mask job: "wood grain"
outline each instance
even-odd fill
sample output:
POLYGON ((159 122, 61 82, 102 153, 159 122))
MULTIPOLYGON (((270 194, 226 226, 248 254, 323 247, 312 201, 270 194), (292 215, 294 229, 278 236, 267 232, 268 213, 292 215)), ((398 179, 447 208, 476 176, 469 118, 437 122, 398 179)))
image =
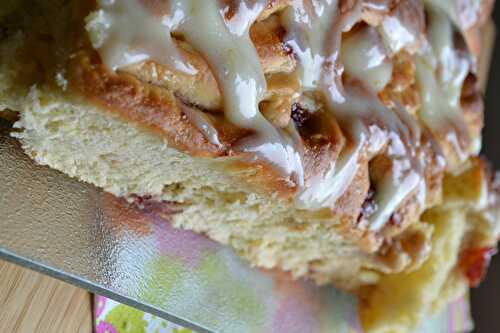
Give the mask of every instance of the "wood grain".
POLYGON ((92 301, 91 294, 81 289, 38 273, 4 261, 0 261, 0 332, 19 333, 55 333, 59 332, 70 333, 92 333, 92 301))

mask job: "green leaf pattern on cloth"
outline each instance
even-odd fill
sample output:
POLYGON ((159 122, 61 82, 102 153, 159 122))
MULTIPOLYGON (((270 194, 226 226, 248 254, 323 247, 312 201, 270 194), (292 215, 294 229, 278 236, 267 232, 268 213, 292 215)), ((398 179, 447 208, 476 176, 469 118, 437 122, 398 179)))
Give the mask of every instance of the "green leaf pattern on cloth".
POLYGON ((113 326, 118 332, 123 333, 146 333, 146 330, 148 323, 144 318, 144 312, 128 306, 124 305, 118 305, 107 314, 105 318, 105 321, 113 326))
POLYGON ((96 311, 95 324, 95 333, 195 333, 194 331, 172 323, 156 316, 146 313, 134 308, 117 302, 102 296, 95 296, 96 311))

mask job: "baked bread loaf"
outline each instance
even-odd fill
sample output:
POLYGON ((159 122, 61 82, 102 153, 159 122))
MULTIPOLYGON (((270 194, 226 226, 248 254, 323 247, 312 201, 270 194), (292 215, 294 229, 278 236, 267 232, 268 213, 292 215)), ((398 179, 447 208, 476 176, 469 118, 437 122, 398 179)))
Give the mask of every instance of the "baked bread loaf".
POLYGON ((36 160, 140 205, 146 200, 165 201, 177 208, 170 218, 174 226, 198 232, 232 247, 253 266, 290 272, 295 278, 307 278, 358 293, 363 324, 369 332, 405 332, 417 327, 422 318, 479 282, 499 239, 499 179, 478 156, 483 122, 482 98, 476 76, 476 60, 481 51, 479 30, 489 15, 493 1, 381 0, 97 0, 11 0, 0 3, 0 109, 19 112, 15 135, 27 153, 36 160))

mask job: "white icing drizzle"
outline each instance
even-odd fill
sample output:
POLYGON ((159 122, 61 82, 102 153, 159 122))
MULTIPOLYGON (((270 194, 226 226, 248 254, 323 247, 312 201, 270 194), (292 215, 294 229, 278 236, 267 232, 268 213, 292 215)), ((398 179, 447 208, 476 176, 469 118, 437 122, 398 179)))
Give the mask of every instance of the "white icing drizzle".
POLYGON ((190 0, 174 0, 173 4, 174 12, 183 13, 184 16, 176 30, 182 34, 186 40, 206 58, 214 73, 224 94, 224 111, 229 120, 240 127, 253 129, 261 126, 265 121, 259 112, 258 105, 266 90, 266 83, 257 52, 249 36, 249 27, 256 18, 258 14, 264 7, 264 3, 256 4, 257 10, 245 8, 249 15, 239 15, 244 21, 233 24, 226 24, 218 1, 210 0, 206 1, 190 0), (257 15, 250 15, 255 12, 257 15))
POLYGON ((239 14, 228 22, 224 21, 223 12, 216 1, 178 0, 174 2, 175 11, 185 12, 185 18, 179 25, 178 31, 182 33, 186 40, 205 56, 211 66, 224 94, 224 111, 227 118, 237 126, 256 130, 258 134, 241 142, 234 148, 247 152, 255 153, 280 167, 288 176, 292 176, 300 187, 303 182, 303 172, 300 154, 296 151, 294 142, 288 134, 273 127, 263 116, 259 111, 258 104, 263 98, 267 89, 264 75, 258 55, 249 35, 249 28, 264 8, 267 1, 241 1, 238 10, 239 14))
POLYGON ((352 117, 352 122, 361 122, 365 132, 369 133, 373 124, 383 131, 382 141, 376 139, 368 144, 368 156, 375 156, 381 153, 381 148, 387 144, 387 150, 383 153, 390 158, 392 164, 385 177, 374 184, 376 188, 375 200, 378 208, 370 218, 372 230, 379 230, 386 224, 394 212, 410 194, 415 194, 418 202, 422 208, 425 204, 426 196, 426 185, 424 177, 424 157, 420 149, 420 141, 421 133, 417 121, 403 109, 389 110, 383 105, 375 94, 382 89, 389 82, 392 75, 392 63, 387 61, 388 54, 396 52, 417 42, 419 32, 415 27, 409 26, 395 14, 386 17, 375 33, 375 28, 365 28, 357 32, 345 41, 342 48, 346 55, 342 57, 346 68, 346 72, 359 79, 366 88, 371 88, 372 92, 362 92, 357 86, 345 88, 350 94, 343 105, 333 105, 337 113, 341 110, 352 117), (381 46, 383 39, 388 50, 381 46), (382 80, 379 84, 375 79, 382 80))
POLYGON ((431 49, 427 50, 424 56, 418 56, 416 61, 417 69, 417 77, 422 99, 422 107, 420 111, 420 117, 437 137, 442 136, 444 131, 446 134, 445 140, 451 145, 459 160, 464 161, 473 149, 461 108, 460 99, 463 83, 470 69, 470 63, 468 59, 461 57, 454 48, 453 41, 453 28, 452 23, 440 9, 429 6, 428 10, 429 20, 428 33, 431 49))
MULTIPOLYGON (((301 83, 304 90, 316 90, 320 88, 327 91, 329 96, 333 96, 336 101, 345 101, 340 80, 343 70, 339 61, 341 32, 348 29, 359 19, 361 12, 361 3, 357 3, 354 9, 347 15, 341 15, 337 0, 310 0, 308 1, 296 1, 292 7, 287 9, 282 17, 287 33, 285 40, 291 47, 299 60, 298 69, 301 79, 301 83)), ((362 133, 358 133, 358 144, 352 145, 345 149, 336 161, 332 161, 329 168, 324 175, 319 175, 310 180, 297 197, 297 205, 309 209, 318 209, 324 207, 331 207, 345 191, 356 175, 359 157, 362 151, 364 137, 362 133)))
POLYGON ((99 51, 105 65, 114 70, 147 60, 154 60, 173 68, 194 75, 197 71, 180 55, 170 34, 172 27, 176 25, 178 19, 176 15, 159 18, 153 18, 150 12, 136 0, 98 0, 99 10, 91 14, 87 19, 86 29, 88 30, 93 46, 99 51))
POLYGON ((330 90, 330 94, 339 100, 343 100, 340 81, 343 69, 339 61, 340 51, 341 33, 350 29, 360 18, 362 9, 361 1, 356 1, 354 8, 347 13, 340 13, 337 0, 301 0, 293 2, 293 6, 286 10, 282 17, 287 33, 285 41, 293 50, 300 62, 298 69, 301 79, 301 83, 304 90, 315 90, 320 87, 330 90))
POLYGON ((296 1, 294 6, 286 9, 283 18, 284 25, 287 30, 287 36, 284 41, 293 48, 294 52, 300 61, 299 70, 303 89, 315 89, 319 86, 326 56, 325 43, 327 34, 331 33, 337 14, 337 0, 327 0, 325 1, 296 1))
POLYGON ((461 30, 466 30, 475 24, 478 20, 480 15, 481 5, 482 0, 425 0, 426 3, 445 12, 461 30))
POLYGON ((349 131, 349 127, 344 127, 350 135, 357 146, 364 150, 365 157, 369 159, 383 152, 391 159, 391 166, 382 180, 375 184, 376 189, 375 200, 378 207, 374 214, 369 217, 371 230, 379 230, 387 223, 392 214, 410 194, 416 192, 422 206, 426 196, 426 188, 423 173, 423 166, 417 154, 417 150, 420 144, 420 132, 415 130, 416 126, 415 120, 405 114, 406 111, 394 112, 386 108, 374 93, 356 84, 348 84, 345 88, 346 99, 344 103, 332 105, 339 122, 357 128, 356 132, 349 131), (365 137, 370 139, 365 141, 365 137))
POLYGON ((390 82, 392 75, 392 63, 388 58, 388 53, 385 47, 382 43, 380 36, 373 27, 366 27, 343 40, 341 59, 347 73, 356 78, 362 80, 370 88, 376 92, 380 91, 390 82))
POLYGON ((389 15, 385 16, 381 23, 377 28, 387 48, 394 54, 404 49, 412 51, 416 51, 418 45, 421 38, 424 21, 423 12, 419 11, 421 4, 419 0, 406 0, 399 2, 389 15))
POLYGON ((395 17, 390 16, 384 19, 379 29, 380 32, 383 37, 386 44, 390 50, 395 54, 408 45, 415 43, 416 39, 415 34, 410 31, 404 26, 400 20, 395 17))
MULTIPOLYGON (((411 138, 409 127, 415 124, 406 124, 393 112, 387 109, 378 99, 375 93, 386 85, 392 75, 392 66, 386 62, 386 53, 375 31, 370 28, 364 29, 349 38, 343 46, 343 58, 346 69, 352 76, 361 79, 367 86, 359 88, 354 84, 342 87, 340 79, 343 71, 339 61, 340 41, 340 34, 358 20, 360 12, 355 10, 344 16, 340 16, 336 1, 305 1, 303 5, 299 5, 285 13, 285 25, 288 29, 287 39, 300 60, 300 68, 304 89, 323 90, 329 110, 337 119, 348 141, 337 160, 332 162, 329 169, 324 176, 318 176, 311 180, 297 198, 297 205, 310 209, 318 209, 324 207, 332 207, 352 182, 359 169, 359 163, 362 158, 370 158, 380 152, 387 144, 389 148, 387 152, 393 161, 392 168, 378 186, 375 199, 378 207, 377 211, 370 217, 372 230, 378 230, 383 227, 397 207, 414 191, 419 191, 418 197, 423 201, 425 197, 425 184, 422 174, 423 170, 415 151, 419 138, 411 138), (385 133, 381 137, 374 133, 376 128, 385 133)), ((359 8, 361 1, 354 7, 359 8)))

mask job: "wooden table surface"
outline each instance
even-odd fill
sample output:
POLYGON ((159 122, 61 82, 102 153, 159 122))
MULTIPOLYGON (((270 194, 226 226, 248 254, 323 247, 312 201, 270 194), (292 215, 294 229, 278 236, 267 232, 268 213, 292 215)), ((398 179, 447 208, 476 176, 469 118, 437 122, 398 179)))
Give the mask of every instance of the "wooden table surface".
POLYGON ((92 297, 88 292, 68 284, 41 274, 4 261, 0 260, 0 332, 19 333, 74 333, 92 333, 92 297))

